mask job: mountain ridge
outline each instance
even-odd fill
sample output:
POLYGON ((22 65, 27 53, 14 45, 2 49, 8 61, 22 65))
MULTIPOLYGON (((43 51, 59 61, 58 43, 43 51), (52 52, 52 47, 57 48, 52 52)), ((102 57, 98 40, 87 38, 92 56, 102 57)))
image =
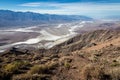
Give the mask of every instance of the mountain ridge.
POLYGON ((72 15, 63 15, 49 14, 44 14, 29 12, 16 12, 8 10, 0 10, 0 22, 1 20, 0 25, 0 27, 15 26, 28 26, 37 25, 51 23, 57 23, 70 22, 74 21, 87 20, 93 20, 92 18, 84 16, 72 15))

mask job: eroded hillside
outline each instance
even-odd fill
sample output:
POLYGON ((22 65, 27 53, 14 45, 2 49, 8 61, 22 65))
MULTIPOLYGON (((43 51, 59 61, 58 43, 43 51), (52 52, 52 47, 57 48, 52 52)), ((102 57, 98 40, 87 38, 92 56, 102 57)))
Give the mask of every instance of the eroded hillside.
POLYGON ((0 79, 3 80, 31 80, 29 79, 34 80, 119 80, 120 78, 120 30, 118 29, 114 29, 116 30, 98 30, 90 32, 87 32, 83 34, 77 36, 61 44, 57 45, 52 48, 47 50, 43 49, 41 49, 35 52, 36 51, 21 50, 14 48, 12 48, 4 53, 0 54, 0 79))

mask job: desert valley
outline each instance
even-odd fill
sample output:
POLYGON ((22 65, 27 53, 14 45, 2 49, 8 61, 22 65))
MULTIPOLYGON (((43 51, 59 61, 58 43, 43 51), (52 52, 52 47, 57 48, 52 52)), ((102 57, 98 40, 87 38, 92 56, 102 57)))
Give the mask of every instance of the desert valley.
POLYGON ((92 3, 88 1, 68 2, 55 2, 52 0, 54 2, 42 2, 26 3, 17 5, 16 8, 10 5, 7 5, 11 8, 16 10, 8 10, 10 8, 4 9, 6 10, 0 8, 0 80, 120 80, 120 17, 118 14, 116 17, 117 11, 119 12, 119 3, 112 3, 111 1, 106 3, 104 0, 102 2, 98 0, 97 2, 92 0, 92 3), (87 15, 78 15, 79 11, 87 15), (48 12, 43 14, 39 12, 48 12), (86 7, 86 4, 91 7, 86 7), (85 16, 90 15, 93 17, 85 16), (27 7, 28 11, 25 11, 27 7), (54 14, 48 14, 50 13, 56 13, 54 14), (81 8, 84 6, 85 9, 81 8), (106 12, 111 12, 109 14, 106 12), (103 6, 105 6, 103 10, 103 6), (16 9, 21 9, 17 11, 18 10, 16 9), (114 13, 114 17, 113 14, 111 14, 114 13), (101 7, 102 4, 102 9, 101 7))

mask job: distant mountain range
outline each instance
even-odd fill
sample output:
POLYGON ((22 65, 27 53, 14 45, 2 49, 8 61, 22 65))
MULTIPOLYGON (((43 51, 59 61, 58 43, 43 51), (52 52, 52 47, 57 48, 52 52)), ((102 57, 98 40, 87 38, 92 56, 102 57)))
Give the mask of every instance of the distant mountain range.
POLYGON ((86 20, 84 21, 89 20, 93 20, 92 18, 84 16, 72 15, 60 15, 48 14, 44 14, 29 12, 16 12, 8 10, 0 10, 0 27, 4 27, 17 26, 29 26, 42 24, 49 23, 58 23, 69 22, 81 20, 86 20))
POLYGON ((120 21, 120 15, 116 15, 112 16, 108 16, 104 18, 110 20, 115 20, 120 21))

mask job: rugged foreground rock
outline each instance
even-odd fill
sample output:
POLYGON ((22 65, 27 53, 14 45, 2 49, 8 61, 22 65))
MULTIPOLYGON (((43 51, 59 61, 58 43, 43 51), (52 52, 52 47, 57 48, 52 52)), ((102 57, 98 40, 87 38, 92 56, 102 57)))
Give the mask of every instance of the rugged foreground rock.
POLYGON ((118 29, 116 30, 99 30, 87 33, 82 34, 75 37, 61 44, 57 45, 50 49, 49 50, 41 49, 37 51, 17 50, 13 48, 14 49, 9 50, 4 53, 0 54, 0 80, 120 80, 120 30, 118 29))

